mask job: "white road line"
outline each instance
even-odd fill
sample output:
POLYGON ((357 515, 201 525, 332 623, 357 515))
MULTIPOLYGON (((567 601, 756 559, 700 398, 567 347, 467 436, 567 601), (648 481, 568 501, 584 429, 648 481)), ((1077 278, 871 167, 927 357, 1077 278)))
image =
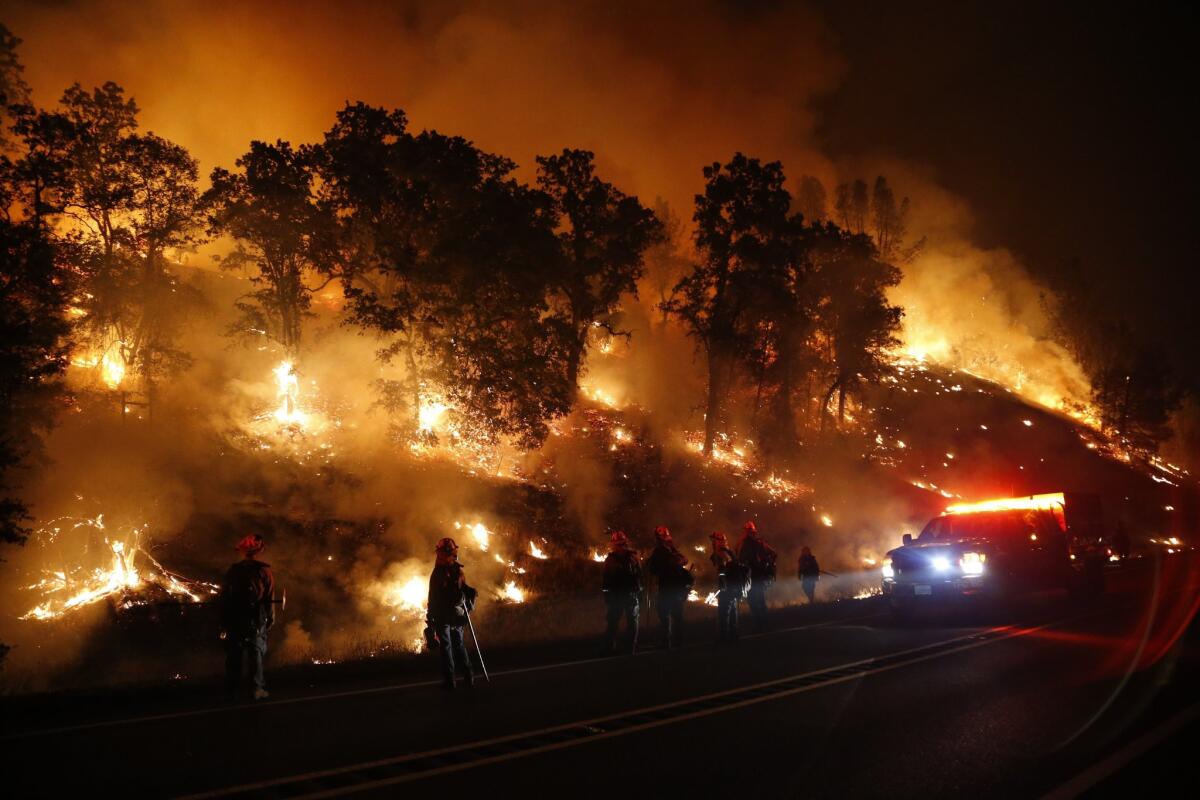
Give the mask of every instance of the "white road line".
POLYGON ((385 766, 584 727, 602 727, 605 722, 635 715, 647 714, 822 675, 871 664, 879 660, 927 650, 977 637, 983 633, 1009 632, 1003 635, 908 659, 898 664, 887 665, 796 687, 785 688, 772 693, 662 719, 593 734, 585 738, 552 743, 518 751, 398 776, 360 783, 320 792, 293 796, 294 800, 332 797, 379 788, 563 749, 729 711, 866 677, 1025 635, 1069 623, 1073 618, 1029 628, 994 627, 933 643, 759 683, 595 718, 422 752, 240 785, 182 797, 177 800, 196 800, 219 797, 385 766))
POLYGON ((1143 735, 1122 749, 1112 754, 1107 758, 1095 764, 1045 795, 1041 800, 1067 800, 1078 797, 1162 742, 1182 728, 1200 718, 1200 702, 1186 709, 1158 727, 1143 735))
MULTIPOLYGON (((184 718, 188 718, 255 709, 267 709, 296 704, 358 696, 386 693, 439 685, 439 679, 344 691, 266 701, 253 706, 239 705, 219 705, 183 711, 85 723, 0 735, 0 741, 10 741, 64 733, 184 718)), ((613 660, 610 656, 598 657, 517 668, 490 673, 495 676, 514 675, 551 670, 613 660)), ((882 616, 881 612, 848 618, 792 627, 744 637, 745 639, 777 635, 856 622, 882 616)), ((641 651, 635 655, 642 656, 665 652, 657 649, 641 651)), ((695 643, 683 649, 707 646, 711 643, 695 643)))

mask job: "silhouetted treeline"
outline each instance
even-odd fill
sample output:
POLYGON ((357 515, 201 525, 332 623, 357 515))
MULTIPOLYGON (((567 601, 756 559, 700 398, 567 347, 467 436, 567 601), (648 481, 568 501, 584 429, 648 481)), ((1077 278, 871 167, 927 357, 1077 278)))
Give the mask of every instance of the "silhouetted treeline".
MULTIPOLYGON (((900 271, 885 259, 877 240, 862 230, 851 232, 822 219, 824 190, 818 180, 807 176, 800 182, 802 202, 795 202, 786 188, 782 166, 777 162, 764 163, 739 153, 728 163, 705 167, 705 193, 696 197, 695 241, 700 260, 662 306, 682 320, 704 351, 707 367, 704 452, 711 453, 728 401, 749 384, 754 390, 754 412, 766 411, 759 428, 782 450, 798 443, 797 416, 808 422, 814 407, 822 427, 828 410, 835 402, 839 421, 845 417, 846 399, 866 384, 876 382, 887 369, 889 351, 895 347, 902 310, 889 304, 885 293, 901 279, 900 271), (808 219, 797 205, 815 216, 808 219)), ((889 249, 896 249, 904 230, 897 224, 887 231, 889 249)))

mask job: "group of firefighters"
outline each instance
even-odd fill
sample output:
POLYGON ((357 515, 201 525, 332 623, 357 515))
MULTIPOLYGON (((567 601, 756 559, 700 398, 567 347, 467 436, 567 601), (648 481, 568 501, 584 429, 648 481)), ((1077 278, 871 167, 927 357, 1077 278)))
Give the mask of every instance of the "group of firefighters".
MULTIPOLYGON (((626 622, 621 652, 634 653, 637 647, 640 612, 647 587, 644 573, 648 572, 656 586, 655 604, 663 648, 678 648, 682 641, 684 607, 695 580, 687 558, 678 550, 667 527, 655 528, 655 547, 643 566, 624 531, 613 531, 604 565, 602 587, 606 605, 605 653, 618 653, 618 634, 622 617, 626 622)), ((274 622, 274 580, 269 565, 257 559, 266 544, 260 535, 248 535, 236 545, 244 557, 228 570, 221 591, 221 628, 226 647, 227 685, 231 700, 245 687, 255 701, 267 698, 263 670, 267 633, 274 622)), ((740 601, 747 599, 756 633, 764 630, 767 611, 766 589, 775 581, 777 553, 760 535, 754 522, 748 521, 735 550, 724 533, 712 532, 710 557, 717 576, 717 622, 719 643, 733 642, 738 638, 740 601)), ((454 539, 442 538, 436 546, 436 561, 429 580, 425 636, 429 649, 440 649, 444 688, 455 689, 459 672, 466 687, 474 684, 474 670, 463 638, 478 592, 467 584, 454 539)), ((797 571, 805 595, 813 603, 821 569, 808 547, 802 548, 797 571)))

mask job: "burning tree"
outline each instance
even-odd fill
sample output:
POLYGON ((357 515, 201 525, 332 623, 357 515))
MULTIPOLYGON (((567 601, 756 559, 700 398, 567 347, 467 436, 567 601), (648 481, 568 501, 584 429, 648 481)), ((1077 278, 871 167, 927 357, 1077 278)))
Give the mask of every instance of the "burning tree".
POLYGON ((568 330, 567 382, 576 387, 589 332, 594 325, 605 327, 612 336, 622 333, 611 325, 611 316, 623 294, 636 294, 638 280, 644 272, 643 258, 646 248, 663 238, 663 226, 653 212, 642 206, 636 197, 627 196, 594 174, 594 155, 591 151, 564 149, 560 155, 538 157, 538 185, 551 199, 553 211, 557 215, 561 257, 555 288, 561 297, 557 312, 568 330))
POLYGON ((40 110, 28 105, 17 107, 15 130, 21 138, 25 155, 16 165, 29 184, 31 213, 36 217, 54 217, 53 233, 78 276, 78 293, 73 299, 73 314, 88 352, 75 359, 79 365, 101 367, 105 384, 114 389, 122 385, 128 372, 138 376, 149 394, 155 378, 186 366, 188 355, 175 345, 185 313, 197 300, 198 294, 171 270, 171 255, 196 245, 201 222, 196 163, 184 148, 155 135, 137 133, 137 105, 111 82, 88 93, 76 84, 64 92, 59 110, 40 110))
MULTIPOLYGON (((663 306, 683 319, 706 352, 709 373, 704 452, 710 455, 723 412, 722 403, 734 391, 740 374, 750 375, 756 383, 755 417, 766 400, 771 411, 763 438, 788 446, 798 443, 795 408, 798 396, 809 406, 817 383, 822 389, 821 418, 833 397, 838 397, 838 418, 844 418, 846 399, 863 384, 878 381, 885 372, 902 311, 886 301, 887 290, 899 282, 900 272, 883 257, 868 234, 847 232, 831 222, 805 223, 804 216, 791 212, 792 199, 783 186, 785 178, 779 163, 764 164, 739 154, 727 165, 706 168, 706 194, 697 197, 696 224, 701 263, 676 286, 676 295, 663 306)), ((820 197, 815 179, 807 180, 807 204, 813 212, 820 197)))
POLYGON ((828 385, 821 403, 822 426, 831 400, 836 394, 838 421, 844 420, 847 395, 853 393, 863 384, 876 382, 886 374, 890 358, 889 354, 900 342, 896 336, 903 313, 902 308, 888 304, 886 291, 900 282, 900 271, 881 257, 880 252, 867 236, 847 234, 830 224, 816 228, 813 255, 816 267, 813 278, 819 299, 816 308, 816 329, 827 370, 828 385))
POLYGON ((217 260, 224 269, 250 269, 253 289, 236 304, 242 315, 231 330, 234 335, 267 337, 281 345, 287 355, 295 359, 300 347, 303 319, 308 315, 313 293, 324 286, 308 287, 304 278, 318 269, 323 238, 332 227, 313 196, 312 153, 308 148, 296 149, 281 139, 273 144, 254 140, 248 152, 235 161, 241 172, 214 168, 206 200, 211 206, 209 220, 211 233, 231 235, 236 248, 217 260))
POLYGON ((403 380, 384 384, 385 399, 392 407, 408 409, 412 430, 421 433, 422 406, 434 401, 447 405, 464 423, 491 436, 508 435, 535 445, 547 435, 546 421, 570 408, 571 391, 566 376, 570 349, 561 324, 551 315, 547 300, 557 259, 548 199, 511 178, 515 163, 481 150, 465 139, 429 132, 409 134, 404 113, 357 105, 345 107, 316 153, 321 185, 321 204, 339 222, 327 270, 344 282, 349 321, 386 338, 379 355, 385 362, 400 358, 406 371, 403 380))
POLYGON ((696 241, 701 257, 694 270, 677 284, 674 295, 663 307, 683 320, 706 354, 708 374, 703 453, 710 456, 722 414, 723 400, 732 384, 739 358, 750 349, 753 333, 750 322, 754 306, 785 269, 793 253, 792 237, 800 221, 789 214, 790 196, 783 187, 784 176, 780 162, 763 163, 738 153, 727 165, 714 164, 704 168, 705 193, 696 197, 696 241))

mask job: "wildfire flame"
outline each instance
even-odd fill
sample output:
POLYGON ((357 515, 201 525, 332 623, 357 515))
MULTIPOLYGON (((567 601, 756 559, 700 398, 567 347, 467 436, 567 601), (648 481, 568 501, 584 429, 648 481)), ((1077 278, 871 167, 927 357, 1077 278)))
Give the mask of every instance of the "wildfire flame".
POLYGON ((517 585, 515 581, 507 581, 504 585, 498 592, 498 597, 502 600, 504 600, 519 604, 525 602, 526 594, 524 590, 517 585))
MULTIPOLYGON (((480 549, 485 552, 488 551, 489 545, 490 532, 482 523, 478 522, 469 527, 469 531, 480 549)), ((457 522, 455 527, 461 527, 457 522)))
MULTIPOLYGON (((135 528, 131 541, 104 539, 111 552, 111 560, 107 567, 96 568, 88 572, 79 567, 48 571, 40 581, 24 588, 43 593, 45 600, 20 617, 24 620, 51 620, 60 618, 73 610, 107 599, 120 600, 122 609, 139 604, 139 600, 127 596, 154 587, 185 602, 199 602, 207 595, 214 595, 218 590, 215 585, 186 579, 170 572, 142 550, 139 543, 141 530, 135 528), (137 563, 139 554, 151 563, 147 572, 139 571, 137 563)), ((103 530, 102 516, 85 522, 98 530, 103 530)))
POLYGON ((105 347, 102 352, 76 356, 71 359, 72 366, 84 369, 99 369, 99 376, 102 382, 110 389, 115 390, 119 388, 124 379, 127 369, 122 352, 125 343, 119 340, 114 340, 105 347))
POLYGON ((417 615, 424 615, 428 594, 428 583, 419 576, 414 576, 403 582, 398 582, 389 587, 385 593, 385 602, 399 610, 417 615))
POLYGON ((548 555, 542 550, 538 546, 534 541, 530 541, 529 546, 530 555, 538 559, 547 559, 548 555))
POLYGON ((285 360, 278 365, 273 371, 277 385, 277 395, 280 404, 273 415, 280 424, 304 426, 309 416, 298 408, 299 387, 298 377, 292 362, 285 360))
POLYGON ((434 432, 441 424, 446 412, 450 410, 450 406, 442 402, 440 398, 434 398, 425 401, 420 407, 418 413, 418 431, 426 433, 434 432))

